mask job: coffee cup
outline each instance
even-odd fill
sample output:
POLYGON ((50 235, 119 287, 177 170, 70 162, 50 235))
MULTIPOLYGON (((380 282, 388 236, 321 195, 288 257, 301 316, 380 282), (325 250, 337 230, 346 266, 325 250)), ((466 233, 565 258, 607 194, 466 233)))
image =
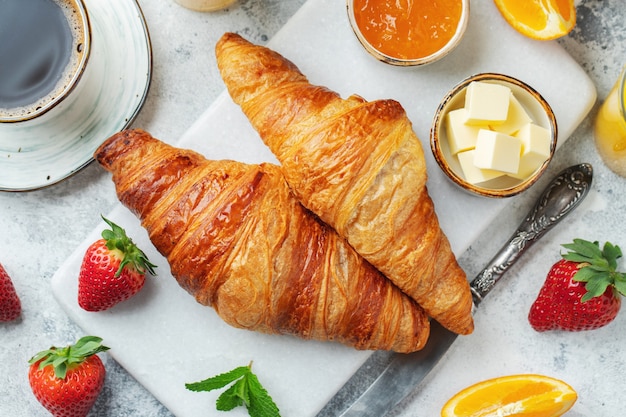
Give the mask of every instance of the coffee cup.
POLYGON ((78 85, 87 65, 91 49, 91 30, 87 10, 82 0, 1 0, 2 8, 0 15, 0 92, 0 123, 12 123, 32 120, 48 114, 71 96, 78 94, 78 85))

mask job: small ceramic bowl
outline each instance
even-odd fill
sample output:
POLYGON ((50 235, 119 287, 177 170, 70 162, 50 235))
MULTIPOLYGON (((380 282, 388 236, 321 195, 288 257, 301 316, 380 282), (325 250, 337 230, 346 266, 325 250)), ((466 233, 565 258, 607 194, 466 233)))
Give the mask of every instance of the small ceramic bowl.
POLYGON ((444 97, 436 111, 430 134, 430 145, 435 159, 440 167, 449 179, 466 191, 483 196, 497 198, 511 197, 524 191, 536 183, 546 169, 554 154, 557 142, 557 125, 554 112, 544 98, 535 90, 525 83, 510 76, 493 73, 483 73, 469 77, 458 84, 444 97), (479 183, 471 183, 466 180, 457 157, 451 153, 445 126, 446 116, 450 111, 464 107, 466 90, 469 84, 474 81, 483 81, 507 86, 536 125, 543 127, 549 131, 550 139, 550 148, 549 157, 530 175, 522 179, 514 178, 507 175, 495 178, 479 183))
MULTIPOLYGON (((459 18, 450 39, 443 45, 437 48, 429 48, 425 51, 417 52, 425 46, 420 40, 408 41, 411 56, 407 58, 392 54, 390 51, 382 51, 383 47, 377 48, 369 39, 373 39, 361 25, 365 25, 364 21, 375 20, 368 26, 373 31, 385 27, 400 27, 404 24, 395 21, 392 25, 386 21, 379 21, 379 15, 394 20, 398 18, 392 14, 404 12, 396 10, 382 10, 381 7, 395 7, 400 3, 386 2, 382 0, 369 0, 366 7, 359 4, 364 0, 347 0, 347 13, 353 31, 364 49, 381 62, 397 66, 419 66, 434 62, 442 58, 452 51, 460 42, 466 30, 470 13, 470 0, 458 0, 458 14, 459 18), (359 17, 363 11, 372 11, 377 10, 377 17, 359 17)), ((385 31, 383 44, 387 47, 395 41, 389 39, 389 33, 385 31)), ((425 31, 415 31, 413 36, 418 36, 425 31)), ((415 10, 421 10, 421 5, 415 5, 415 10)), ((438 24, 443 27, 447 20, 438 24)), ((397 39, 404 36, 394 34, 397 39)), ((417 17, 422 19, 421 15, 417 17)))

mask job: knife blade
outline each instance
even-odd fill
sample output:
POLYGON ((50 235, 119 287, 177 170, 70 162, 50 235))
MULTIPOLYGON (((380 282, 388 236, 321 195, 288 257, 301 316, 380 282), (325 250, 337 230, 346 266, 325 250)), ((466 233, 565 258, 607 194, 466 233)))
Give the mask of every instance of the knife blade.
MULTIPOLYGON (((382 417, 397 406, 407 395, 416 390, 424 379, 441 360, 458 336, 432 321, 429 339, 423 350, 408 354, 376 352, 338 392, 320 412, 317 417, 328 415, 339 415, 343 417, 382 417), (379 372, 366 388, 357 393, 356 400, 353 394, 362 375, 371 373, 373 368, 379 372), (340 415, 337 409, 343 410, 340 415)), ((509 239, 487 265, 470 283, 474 306, 476 308, 509 268, 518 260, 529 247, 551 229, 580 204, 590 190, 593 174, 592 166, 586 162, 565 168, 550 181, 522 222, 509 239)))

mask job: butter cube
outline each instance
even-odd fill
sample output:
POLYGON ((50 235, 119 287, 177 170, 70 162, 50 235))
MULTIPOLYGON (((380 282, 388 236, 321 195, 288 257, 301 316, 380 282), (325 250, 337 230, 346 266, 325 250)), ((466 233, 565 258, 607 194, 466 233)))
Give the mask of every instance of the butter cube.
POLYGON ((451 153, 454 155, 460 152, 475 148, 477 135, 480 128, 476 126, 465 125, 465 121, 467 118, 467 109, 461 108, 449 112, 447 115, 446 126, 447 137, 451 153))
POLYGON ((474 165, 475 150, 468 150, 457 154, 458 159, 466 181, 472 184, 475 184, 487 181, 505 175, 503 172, 489 169, 480 169, 474 165))
POLYGON ((520 140, 522 144, 522 149, 519 168, 518 172, 512 176, 516 178, 523 179, 527 178, 549 158, 550 154, 550 131, 547 129, 532 123, 526 123, 519 131, 516 135, 520 140))
POLYGON ((479 168, 497 170, 512 174, 517 174, 518 172, 522 147, 521 140, 518 138, 482 128, 479 132, 475 149, 474 164, 479 168))
POLYGON ((503 123, 495 127, 494 130, 508 135, 512 135, 519 131, 525 124, 532 122, 531 117, 527 113, 524 108, 511 92, 510 97, 509 108, 506 121, 503 123))
POLYGON ((470 83, 466 89, 465 104, 467 115, 466 123, 470 125, 479 125, 483 126, 492 125, 498 125, 504 123, 507 118, 510 100, 511 92, 510 88, 502 85, 476 81, 470 83))

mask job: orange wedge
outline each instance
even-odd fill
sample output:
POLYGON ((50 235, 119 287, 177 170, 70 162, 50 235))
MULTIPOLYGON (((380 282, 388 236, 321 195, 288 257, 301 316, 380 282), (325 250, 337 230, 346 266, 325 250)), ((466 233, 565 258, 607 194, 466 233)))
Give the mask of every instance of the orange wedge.
POLYGON ((497 7, 507 22, 521 33, 533 39, 544 40, 556 39, 569 33, 575 25, 576 21, 576 14, 574 4, 574 0, 494 0, 497 7))
POLYGON ((441 412, 441 417, 502 417, 506 416, 545 417, 557 417, 562 415, 571 408, 577 399, 577 394, 569 385, 562 381, 547 376, 532 374, 522 374, 501 377, 481 382, 464 389, 451 398, 444 406, 441 412))

